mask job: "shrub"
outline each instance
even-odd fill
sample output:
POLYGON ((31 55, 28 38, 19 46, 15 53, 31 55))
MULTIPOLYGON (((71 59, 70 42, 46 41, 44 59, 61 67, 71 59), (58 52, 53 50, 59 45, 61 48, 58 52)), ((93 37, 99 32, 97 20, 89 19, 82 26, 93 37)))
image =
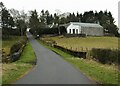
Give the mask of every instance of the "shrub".
POLYGON ((22 43, 20 42, 16 42, 10 49, 10 54, 12 54, 16 52, 18 52, 22 45, 22 43))
POLYGON ((22 49, 22 45, 23 47, 26 43, 27 39, 26 37, 21 37, 19 41, 14 44, 13 45, 10 49, 10 54, 12 54, 19 51, 20 49, 21 47, 22 49))
POLYGON ((119 64, 120 63, 118 58, 120 57, 119 54, 120 56, 120 50, 116 50, 106 49, 100 49, 94 48, 91 50, 91 54, 90 55, 95 59, 104 64, 107 63, 111 63, 109 64, 114 63, 118 63, 119 64))
POLYGON ((12 62, 18 60, 23 50, 25 45, 26 45, 27 39, 26 37, 21 37, 19 41, 14 44, 13 45, 10 49, 10 58, 12 62))

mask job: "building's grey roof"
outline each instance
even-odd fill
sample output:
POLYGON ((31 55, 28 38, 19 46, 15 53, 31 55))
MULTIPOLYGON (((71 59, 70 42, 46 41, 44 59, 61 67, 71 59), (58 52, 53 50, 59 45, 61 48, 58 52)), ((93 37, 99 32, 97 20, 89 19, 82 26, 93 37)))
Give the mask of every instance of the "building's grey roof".
POLYGON ((58 25, 60 26, 64 26, 66 28, 71 24, 69 23, 65 24, 58 25))
POLYGON ((74 22, 69 22, 74 25, 78 25, 84 27, 99 27, 103 28, 101 25, 93 23, 86 23, 74 22))

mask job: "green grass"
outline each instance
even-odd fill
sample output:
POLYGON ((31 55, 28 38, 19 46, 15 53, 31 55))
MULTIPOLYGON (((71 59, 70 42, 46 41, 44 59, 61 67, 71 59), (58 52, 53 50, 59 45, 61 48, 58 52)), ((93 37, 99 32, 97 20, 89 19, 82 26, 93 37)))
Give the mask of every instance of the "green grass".
POLYGON ((92 60, 84 59, 80 59, 72 56, 67 53, 64 52, 58 49, 48 46, 47 46, 40 41, 39 42, 47 48, 48 48, 62 56, 64 59, 72 64, 86 75, 91 79, 96 81, 97 83, 108 84, 118 84, 118 70, 116 66, 111 65, 107 65, 101 64, 92 60))
POLYGON ((5 84, 10 84, 17 80, 18 79, 29 71, 33 68, 33 64, 35 60, 35 55, 33 50, 30 44, 31 43, 27 43, 26 47, 25 47, 23 52, 19 60, 15 62, 7 64, 3 64, 2 73, 3 71, 2 79, 2 83, 5 84))
POLYGON ((110 48, 114 49, 118 49, 118 38, 116 37, 84 37, 86 38, 82 37, 76 37, 66 38, 61 36, 58 36, 54 37, 47 37, 42 39, 44 40, 48 40, 49 39, 54 40, 57 44, 58 45, 66 48, 71 49, 72 46, 72 50, 76 50, 81 51, 82 49, 84 50, 88 49, 86 50, 91 50, 93 48, 103 48, 112 49, 110 48))

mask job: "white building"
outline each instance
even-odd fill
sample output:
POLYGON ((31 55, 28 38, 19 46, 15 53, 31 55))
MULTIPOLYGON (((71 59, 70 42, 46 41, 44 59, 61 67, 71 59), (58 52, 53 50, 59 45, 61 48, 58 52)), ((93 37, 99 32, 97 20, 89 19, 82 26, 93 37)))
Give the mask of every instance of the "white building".
MULTIPOLYGON (((67 29, 67 34, 84 34, 90 36, 103 36, 104 34, 103 27, 101 25, 93 23, 86 23, 74 22, 70 22, 70 24, 66 24, 65 26, 67 29)), ((64 26, 64 25, 63 24, 63 26, 64 26)))

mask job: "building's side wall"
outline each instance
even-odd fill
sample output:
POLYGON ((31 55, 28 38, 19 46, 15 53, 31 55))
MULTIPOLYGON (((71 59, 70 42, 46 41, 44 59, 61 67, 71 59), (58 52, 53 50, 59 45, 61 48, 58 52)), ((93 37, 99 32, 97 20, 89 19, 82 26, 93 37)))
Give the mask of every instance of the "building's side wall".
POLYGON ((85 34, 89 36, 103 36, 104 35, 103 32, 103 28, 101 27, 81 27, 82 31, 82 34, 85 34))

